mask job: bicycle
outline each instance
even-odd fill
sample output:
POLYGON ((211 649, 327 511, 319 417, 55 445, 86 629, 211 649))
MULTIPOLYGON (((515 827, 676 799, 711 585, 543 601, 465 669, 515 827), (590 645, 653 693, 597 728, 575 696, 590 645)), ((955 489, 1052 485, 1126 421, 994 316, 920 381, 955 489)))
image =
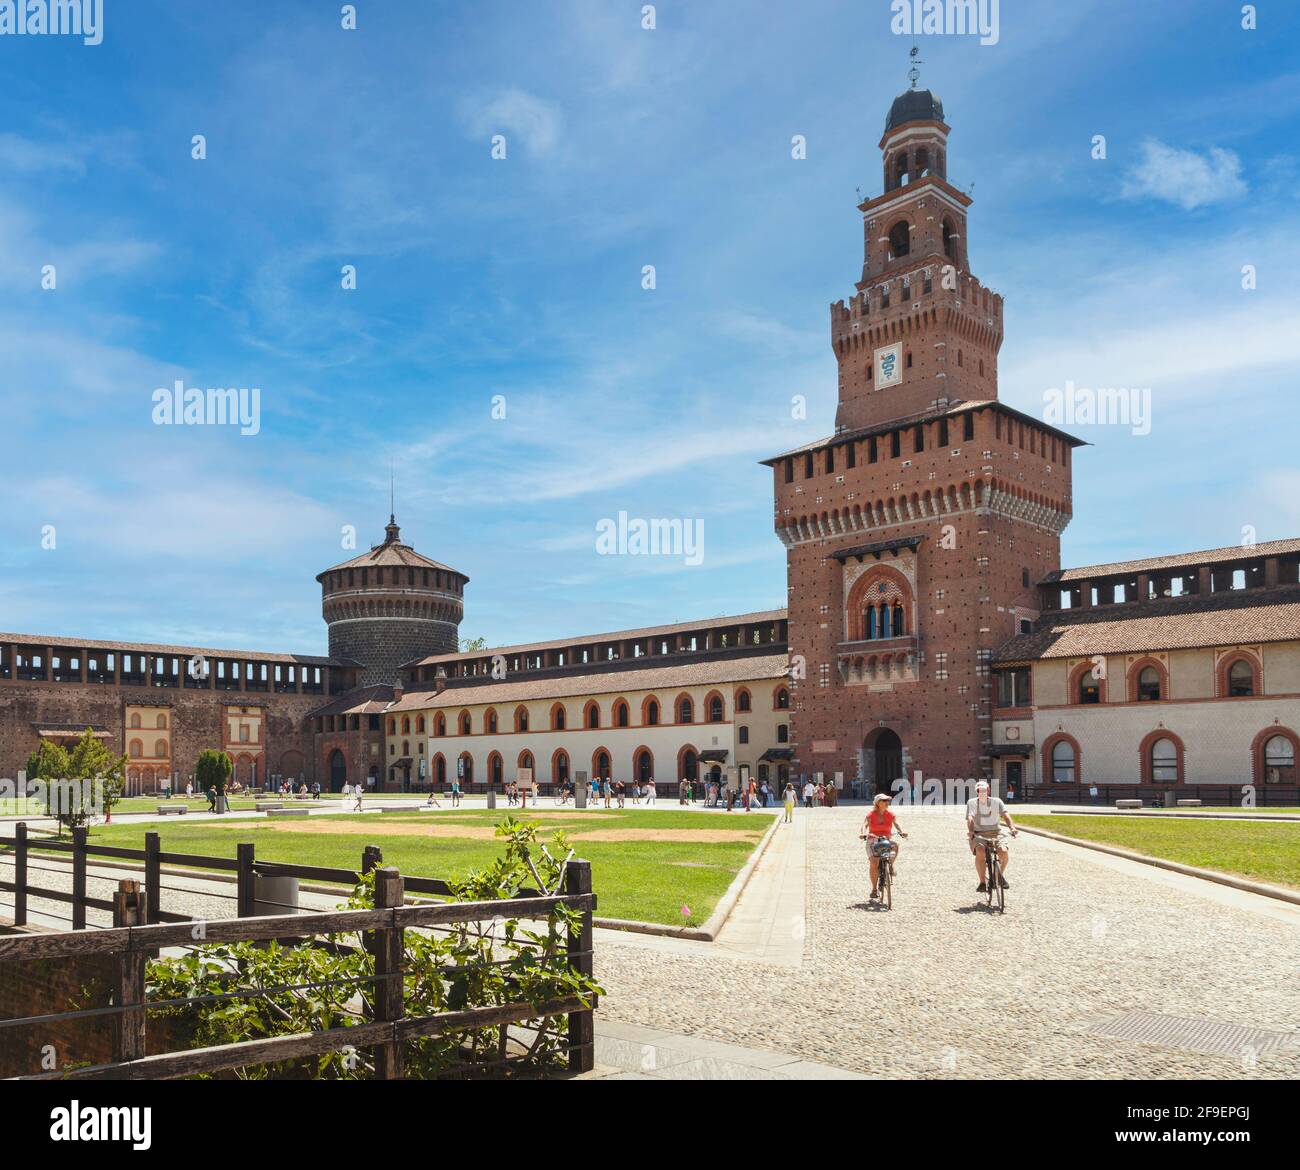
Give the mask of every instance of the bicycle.
POLYGON ((878 891, 881 904, 886 911, 892 909, 892 890, 894 882, 894 872, 893 861, 895 854, 895 848, 891 839, 877 838, 869 844, 869 851, 878 859, 878 891))
POLYGON ((1002 883, 1001 865, 998 856, 999 837, 981 838, 980 846, 984 849, 987 892, 987 904, 992 910, 996 896, 996 907, 999 913, 1005 913, 1005 889, 1002 883))

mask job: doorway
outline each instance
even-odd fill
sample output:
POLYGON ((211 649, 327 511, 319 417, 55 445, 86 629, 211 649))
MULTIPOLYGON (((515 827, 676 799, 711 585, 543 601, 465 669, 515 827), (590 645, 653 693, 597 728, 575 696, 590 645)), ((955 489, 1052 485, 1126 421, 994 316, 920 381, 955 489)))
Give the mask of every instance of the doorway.
POLYGON ((342 752, 336 748, 330 755, 328 763, 330 782, 330 790, 335 793, 341 792, 347 780, 346 762, 342 752))
POLYGON ((875 792, 892 792, 893 782, 902 778, 903 768, 901 740, 896 732, 886 728, 875 733, 874 742, 868 745, 868 750, 873 753, 875 792))

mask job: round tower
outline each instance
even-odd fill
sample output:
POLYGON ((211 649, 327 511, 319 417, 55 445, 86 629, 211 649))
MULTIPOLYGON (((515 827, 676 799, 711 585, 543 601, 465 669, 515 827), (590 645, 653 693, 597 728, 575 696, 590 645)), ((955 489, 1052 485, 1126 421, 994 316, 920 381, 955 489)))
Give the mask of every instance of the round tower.
POLYGON ((361 555, 321 572, 316 579, 321 583, 323 616, 328 625, 330 657, 362 664, 361 685, 392 684, 398 680, 400 666, 429 654, 455 652, 458 648, 458 628, 463 615, 463 589, 468 580, 464 574, 421 555, 400 540, 400 530, 391 514, 383 542, 361 555))

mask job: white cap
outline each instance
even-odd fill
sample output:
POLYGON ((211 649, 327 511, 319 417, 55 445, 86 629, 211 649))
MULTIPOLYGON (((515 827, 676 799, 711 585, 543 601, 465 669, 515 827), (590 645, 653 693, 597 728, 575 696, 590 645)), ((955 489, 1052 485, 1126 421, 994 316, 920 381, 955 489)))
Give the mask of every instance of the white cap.
POLYGON ((987 790, 990 788, 989 781, 980 779, 975 786, 977 791, 981 789, 987 790))

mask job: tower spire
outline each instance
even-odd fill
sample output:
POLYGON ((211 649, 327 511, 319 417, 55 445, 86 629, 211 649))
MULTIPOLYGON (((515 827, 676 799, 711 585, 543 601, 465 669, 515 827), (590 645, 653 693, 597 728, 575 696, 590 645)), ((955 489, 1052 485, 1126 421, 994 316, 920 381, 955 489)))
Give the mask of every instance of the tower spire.
POLYGON ((400 529, 395 520, 395 469, 394 462, 390 457, 390 520, 385 529, 386 536, 385 544, 399 543, 400 529))
POLYGON ((912 91, 916 89, 920 74, 918 66, 925 63, 919 59, 919 47, 915 42, 909 52, 909 56, 911 63, 908 74, 912 91))

